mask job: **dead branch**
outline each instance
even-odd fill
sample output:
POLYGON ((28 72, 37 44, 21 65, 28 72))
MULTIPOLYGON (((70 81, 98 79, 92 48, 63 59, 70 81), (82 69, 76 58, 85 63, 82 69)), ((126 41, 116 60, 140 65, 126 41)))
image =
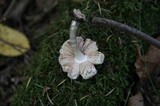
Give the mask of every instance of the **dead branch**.
POLYGON ((11 3, 8 8, 5 12, 3 16, 3 19, 4 21, 8 19, 13 19, 19 21, 20 21, 20 19, 22 15, 22 14, 25 10, 27 6, 31 0, 12 0, 11 3))
MULTIPOLYGON (((160 41, 159 41, 156 39, 155 39, 147 34, 144 33, 140 31, 139 30, 124 24, 111 20, 105 18, 97 17, 93 17, 91 23, 98 25, 103 25, 110 28, 114 28, 124 32, 128 34, 131 34, 142 39, 142 40, 146 41, 151 44, 160 49, 160 41)), ((79 16, 87 17, 84 15, 86 14, 81 13, 81 11, 77 9, 74 9, 73 12, 75 21, 76 20, 82 20, 82 18, 78 16, 80 15, 79 14, 81 15, 79 16)), ((85 20, 83 18, 83 21, 84 21, 88 22, 88 19, 87 21, 85 17, 85 20)))
POLYGON ((159 41, 144 33, 134 28, 124 24, 111 20, 103 18, 98 17, 94 17, 92 20, 92 23, 95 24, 99 25, 103 25, 110 28, 115 28, 128 34, 131 34, 142 39, 142 40, 146 41, 151 44, 158 48, 160 48, 160 41, 159 41))

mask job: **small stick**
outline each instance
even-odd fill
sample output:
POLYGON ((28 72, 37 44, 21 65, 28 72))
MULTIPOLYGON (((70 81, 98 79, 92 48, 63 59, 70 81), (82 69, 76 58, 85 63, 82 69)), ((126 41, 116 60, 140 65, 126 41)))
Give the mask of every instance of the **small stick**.
POLYGON ((151 44, 160 49, 160 41, 159 41, 144 33, 134 28, 124 24, 111 20, 103 18, 98 17, 94 17, 92 20, 92 23, 97 24, 103 25, 108 27, 111 28, 115 28, 119 30, 124 31, 126 33, 131 34, 144 40, 145 41, 146 41, 151 44))
MULTIPOLYGON (((94 17, 92 20, 93 25, 94 24, 98 24, 106 26, 110 28, 115 28, 120 30, 126 33, 131 34, 142 39, 142 40, 146 41, 151 44, 160 49, 160 41, 159 41, 156 39, 155 39, 147 34, 144 33, 134 28, 124 24, 111 20, 103 18, 98 17, 94 17)), ((80 14, 81 15, 74 14, 74 17, 78 20, 82 19, 82 17, 85 17, 85 14, 82 14, 80 10, 78 10, 80 14)), ((86 21, 86 18, 84 18, 83 21, 86 21)))
POLYGON ((13 8, 16 3, 17 0, 12 0, 12 1, 8 8, 5 12, 3 16, 3 20, 6 20, 6 18, 10 12, 10 10, 11 12, 13 8))
POLYGON ((12 0, 11 3, 8 8, 5 12, 3 16, 2 17, 5 22, 7 19, 13 19, 17 21, 20 21, 21 17, 27 6, 30 2, 32 0, 12 0))

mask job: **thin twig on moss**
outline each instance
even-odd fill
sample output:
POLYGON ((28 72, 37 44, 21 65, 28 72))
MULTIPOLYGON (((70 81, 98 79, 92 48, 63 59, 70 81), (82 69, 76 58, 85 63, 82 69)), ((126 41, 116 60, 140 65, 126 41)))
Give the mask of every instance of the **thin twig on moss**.
MULTIPOLYGON (((92 22, 94 24, 102 25, 106 26, 110 28, 115 28, 120 30, 128 34, 131 34, 137 37, 142 39, 142 40, 146 41, 151 44, 160 49, 160 41, 157 40, 147 34, 140 31, 134 28, 127 25, 123 24, 122 23, 111 20, 105 18, 97 17, 93 17, 92 22)), ((77 20, 81 20, 80 16, 79 18, 77 14, 73 13, 74 14, 74 18, 77 20)), ((82 14, 80 10, 77 11, 81 14, 81 16, 85 17, 85 14, 82 14)), ((86 21, 85 19, 82 21, 86 21)))
POLYGON ((124 24, 111 20, 103 18, 98 17, 94 17, 92 20, 92 23, 95 24, 102 25, 106 26, 110 28, 115 28, 120 30, 126 33, 131 34, 144 40, 158 48, 160 48, 160 41, 159 41, 144 33, 134 28, 124 24))

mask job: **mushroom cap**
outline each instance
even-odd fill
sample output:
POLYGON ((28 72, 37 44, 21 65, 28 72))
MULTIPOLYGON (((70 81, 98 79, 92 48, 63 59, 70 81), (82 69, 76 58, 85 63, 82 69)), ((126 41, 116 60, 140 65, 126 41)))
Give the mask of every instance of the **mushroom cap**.
POLYGON ((83 54, 87 57, 86 61, 80 63, 76 61, 74 51, 72 47, 71 48, 70 40, 65 41, 60 50, 59 62, 62 67, 63 71, 68 73, 68 77, 72 79, 77 79, 77 78, 80 74, 83 78, 84 79, 88 79, 95 75, 97 72, 96 68, 95 68, 94 64, 102 64, 104 60, 105 57, 103 53, 99 52, 98 49, 96 42, 91 40, 92 39, 87 39, 85 40, 81 37, 77 37, 77 46, 83 54))

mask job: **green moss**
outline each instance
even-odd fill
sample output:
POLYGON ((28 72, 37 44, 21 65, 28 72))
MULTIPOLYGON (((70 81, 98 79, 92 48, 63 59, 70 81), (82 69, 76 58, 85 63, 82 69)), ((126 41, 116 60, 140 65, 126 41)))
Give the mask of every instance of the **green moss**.
POLYGON ((82 23, 78 31, 80 35, 84 36, 85 38, 89 38, 88 37, 97 42, 100 51, 104 53, 106 57, 104 63, 101 65, 96 66, 98 74, 92 78, 88 80, 84 80, 80 77, 76 80, 70 80, 67 76, 62 70, 58 62, 59 50, 64 41, 66 41, 69 37, 69 30, 71 19, 68 12, 75 8, 79 8, 83 12, 89 17, 95 16, 99 16, 108 18, 116 20, 128 24, 144 31, 144 32, 151 33, 155 31, 155 25, 157 25, 158 16, 156 19, 159 9, 156 4, 152 3, 149 5, 148 3, 140 2, 137 0, 133 2, 125 0, 121 1, 110 1, 99 0, 100 7, 98 7, 98 4, 92 0, 71 0, 69 1, 65 0, 61 0, 59 3, 58 9, 60 13, 59 19, 51 25, 51 26, 41 39, 41 42, 39 46, 39 50, 35 56, 32 63, 28 68, 24 70, 24 76, 27 76, 32 79, 26 81, 19 87, 12 100, 12 106, 46 106, 51 105, 49 98, 50 98, 56 106, 73 106, 77 104, 84 106, 95 106, 99 105, 104 106, 117 106, 121 105, 125 102, 126 98, 126 94, 129 87, 129 71, 134 70, 130 68, 132 68, 135 60, 135 46, 131 41, 135 40, 140 41, 133 37, 134 36, 124 34, 119 31, 109 29, 102 27, 97 27, 87 23, 82 23), (49 99, 46 93, 43 96, 43 92, 45 87, 51 87, 48 91, 49 99), (120 39, 124 43, 120 45, 120 39), (153 16, 149 17, 149 14, 153 16))

